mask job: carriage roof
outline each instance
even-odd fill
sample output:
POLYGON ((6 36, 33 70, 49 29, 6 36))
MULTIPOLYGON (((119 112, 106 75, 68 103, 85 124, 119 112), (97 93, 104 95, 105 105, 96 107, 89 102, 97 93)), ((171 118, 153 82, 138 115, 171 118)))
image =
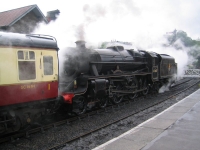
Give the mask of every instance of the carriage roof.
POLYGON ((14 46, 27 47, 44 48, 56 49, 58 50, 57 42, 55 38, 51 36, 46 35, 32 34, 28 34, 10 33, 0 32, 0 46, 14 46))

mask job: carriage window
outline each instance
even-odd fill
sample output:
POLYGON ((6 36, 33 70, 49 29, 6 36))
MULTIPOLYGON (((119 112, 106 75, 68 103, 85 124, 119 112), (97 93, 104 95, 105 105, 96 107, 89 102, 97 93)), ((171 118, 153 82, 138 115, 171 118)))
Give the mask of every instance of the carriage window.
POLYGON ((36 79, 36 75, 35 62, 35 53, 32 51, 18 51, 18 66, 19 76, 19 80, 29 80, 36 79))
POLYGON ((23 51, 18 51, 18 59, 24 59, 24 56, 23 51))
POLYGON ((32 51, 30 51, 29 54, 29 58, 32 60, 36 59, 35 58, 35 53, 32 51))
POLYGON ((53 57, 51 56, 44 56, 43 59, 44 71, 44 75, 53 75, 53 57))

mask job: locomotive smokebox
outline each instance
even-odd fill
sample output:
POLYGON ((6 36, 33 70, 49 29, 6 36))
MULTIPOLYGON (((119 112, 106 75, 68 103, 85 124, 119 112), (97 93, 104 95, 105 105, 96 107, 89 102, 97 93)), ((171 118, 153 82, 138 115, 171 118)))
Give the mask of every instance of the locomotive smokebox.
POLYGON ((85 45, 86 42, 81 40, 74 42, 76 43, 76 47, 79 48, 86 48, 85 45))

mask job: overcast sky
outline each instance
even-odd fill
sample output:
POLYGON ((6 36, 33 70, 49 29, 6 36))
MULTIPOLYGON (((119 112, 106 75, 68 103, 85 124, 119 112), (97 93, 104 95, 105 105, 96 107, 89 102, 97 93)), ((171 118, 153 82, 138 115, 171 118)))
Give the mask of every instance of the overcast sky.
POLYGON ((4 1, 0 6, 0 12, 34 4, 36 3, 45 16, 47 11, 59 9, 61 13, 57 22, 51 24, 47 31, 46 27, 36 31, 37 32, 47 33, 59 36, 55 34, 64 34, 69 36, 74 35, 73 41, 74 40, 82 38, 93 41, 95 36, 95 41, 109 40, 113 40, 115 39, 133 42, 148 41, 153 41, 162 35, 175 29, 185 31, 188 35, 194 39, 200 37, 200 0, 128 0, 104 0, 106 1, 98 0, 54 0, 50 1, 42 0, 19 0, 15 1, 4 1))
POLYGON ((60 49, 63 49, 67 46, 75 46, 74 42, 77 40, 85 40, 88 45, 95 45, 105 41, 117 40, 131 42, 138 48, 139 48, 160 53, 167 53, 175 58, 181 73, 190 59, 187 54, 188 49, 184 48, 178 51, 171 47, 162 47, 162 40, 166 40, 162 37, 168 32, 172 32, 176 29, 185 31, 188 35, 194 39, 200 38, 200 0, 103 0, 50 0, 26 0, 8 1, 4 0, 0 6, 0 12, 25 6, 37 4, 38 6, 45 16, 47 11, 59 9, 61 13, 56 21, 49 24, 48 25, 42 24, 39 27, 34 33, 51 35, 56 37, 60 49))

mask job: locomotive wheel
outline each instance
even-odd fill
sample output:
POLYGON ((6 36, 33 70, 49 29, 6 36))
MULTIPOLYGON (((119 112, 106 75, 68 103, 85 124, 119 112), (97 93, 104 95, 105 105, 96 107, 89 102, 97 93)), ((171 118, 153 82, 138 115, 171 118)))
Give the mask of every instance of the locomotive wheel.
POLYGON ((136 93, 134 94, 129 94, 128 97, 129 100, 133 100, 139 95, 136 93))
POLYGON ((78 105, 77 103, 78 107, 77 114, 79 115, 85 113, 87 109, 87 101, 85 97, 84 96, 80 96, 78 99, 78 105))
POLYGON ((138 81, 138 90, 139 90, 143 88, 143 83, 141 77, 138 81))
POLYGON ((146 87, 146 90, 142 91, 143 96, 144 95, 147 95, 149 90, 149 87, 146 87))
POLYGON ((107 106, 108 102, 108 98, 101 98, 99 99, 100 101, 98 106, 101 108, 105 108, 107 106))
MULTIPOLYGON (((123 99, 123 95, 122 97, 119 93, 115 93, 114 95, 113 93, 113 96, 111 100, 113 103, 113 104, 117 104, 121 102, 123 99)), ((122 90, 123 89, 123 85, 121 83, 117 83, 116 90, 122 90)))
POLYGON ((6 130, 6 128, 4 124, 1 124, 0 127, 0 134, 4 133, 6 130))
MULTIPOLYGON (((135 94, 128 94, 128 96, 127 96, 129 100, 132 100, 138 96, 138 93, 133 93, 135 94)), ((131 86, 136 86, 137 88, 138 84, 137 79, 135 77, 132 81, 131 86)))
POLYGON ((112 100, 113 103, 116 104, 120 103, 123 99, 123 96, 119 96, 118 94, 114 94, 112 100))
POLYGON ((146 90, 142 91, 143 96, 144 95, 147 95, 149 90, 149 85, 148 87, 147 82, 145 78, 143 84, 142 88, 146 88, 146 90))
POLYGON ((21 126, 21 122, 19 118, 20 117, 16 117, 16 120, 14 124, 13 125, 12 129, 13 131, 17 131, 20 130, 21 126))

